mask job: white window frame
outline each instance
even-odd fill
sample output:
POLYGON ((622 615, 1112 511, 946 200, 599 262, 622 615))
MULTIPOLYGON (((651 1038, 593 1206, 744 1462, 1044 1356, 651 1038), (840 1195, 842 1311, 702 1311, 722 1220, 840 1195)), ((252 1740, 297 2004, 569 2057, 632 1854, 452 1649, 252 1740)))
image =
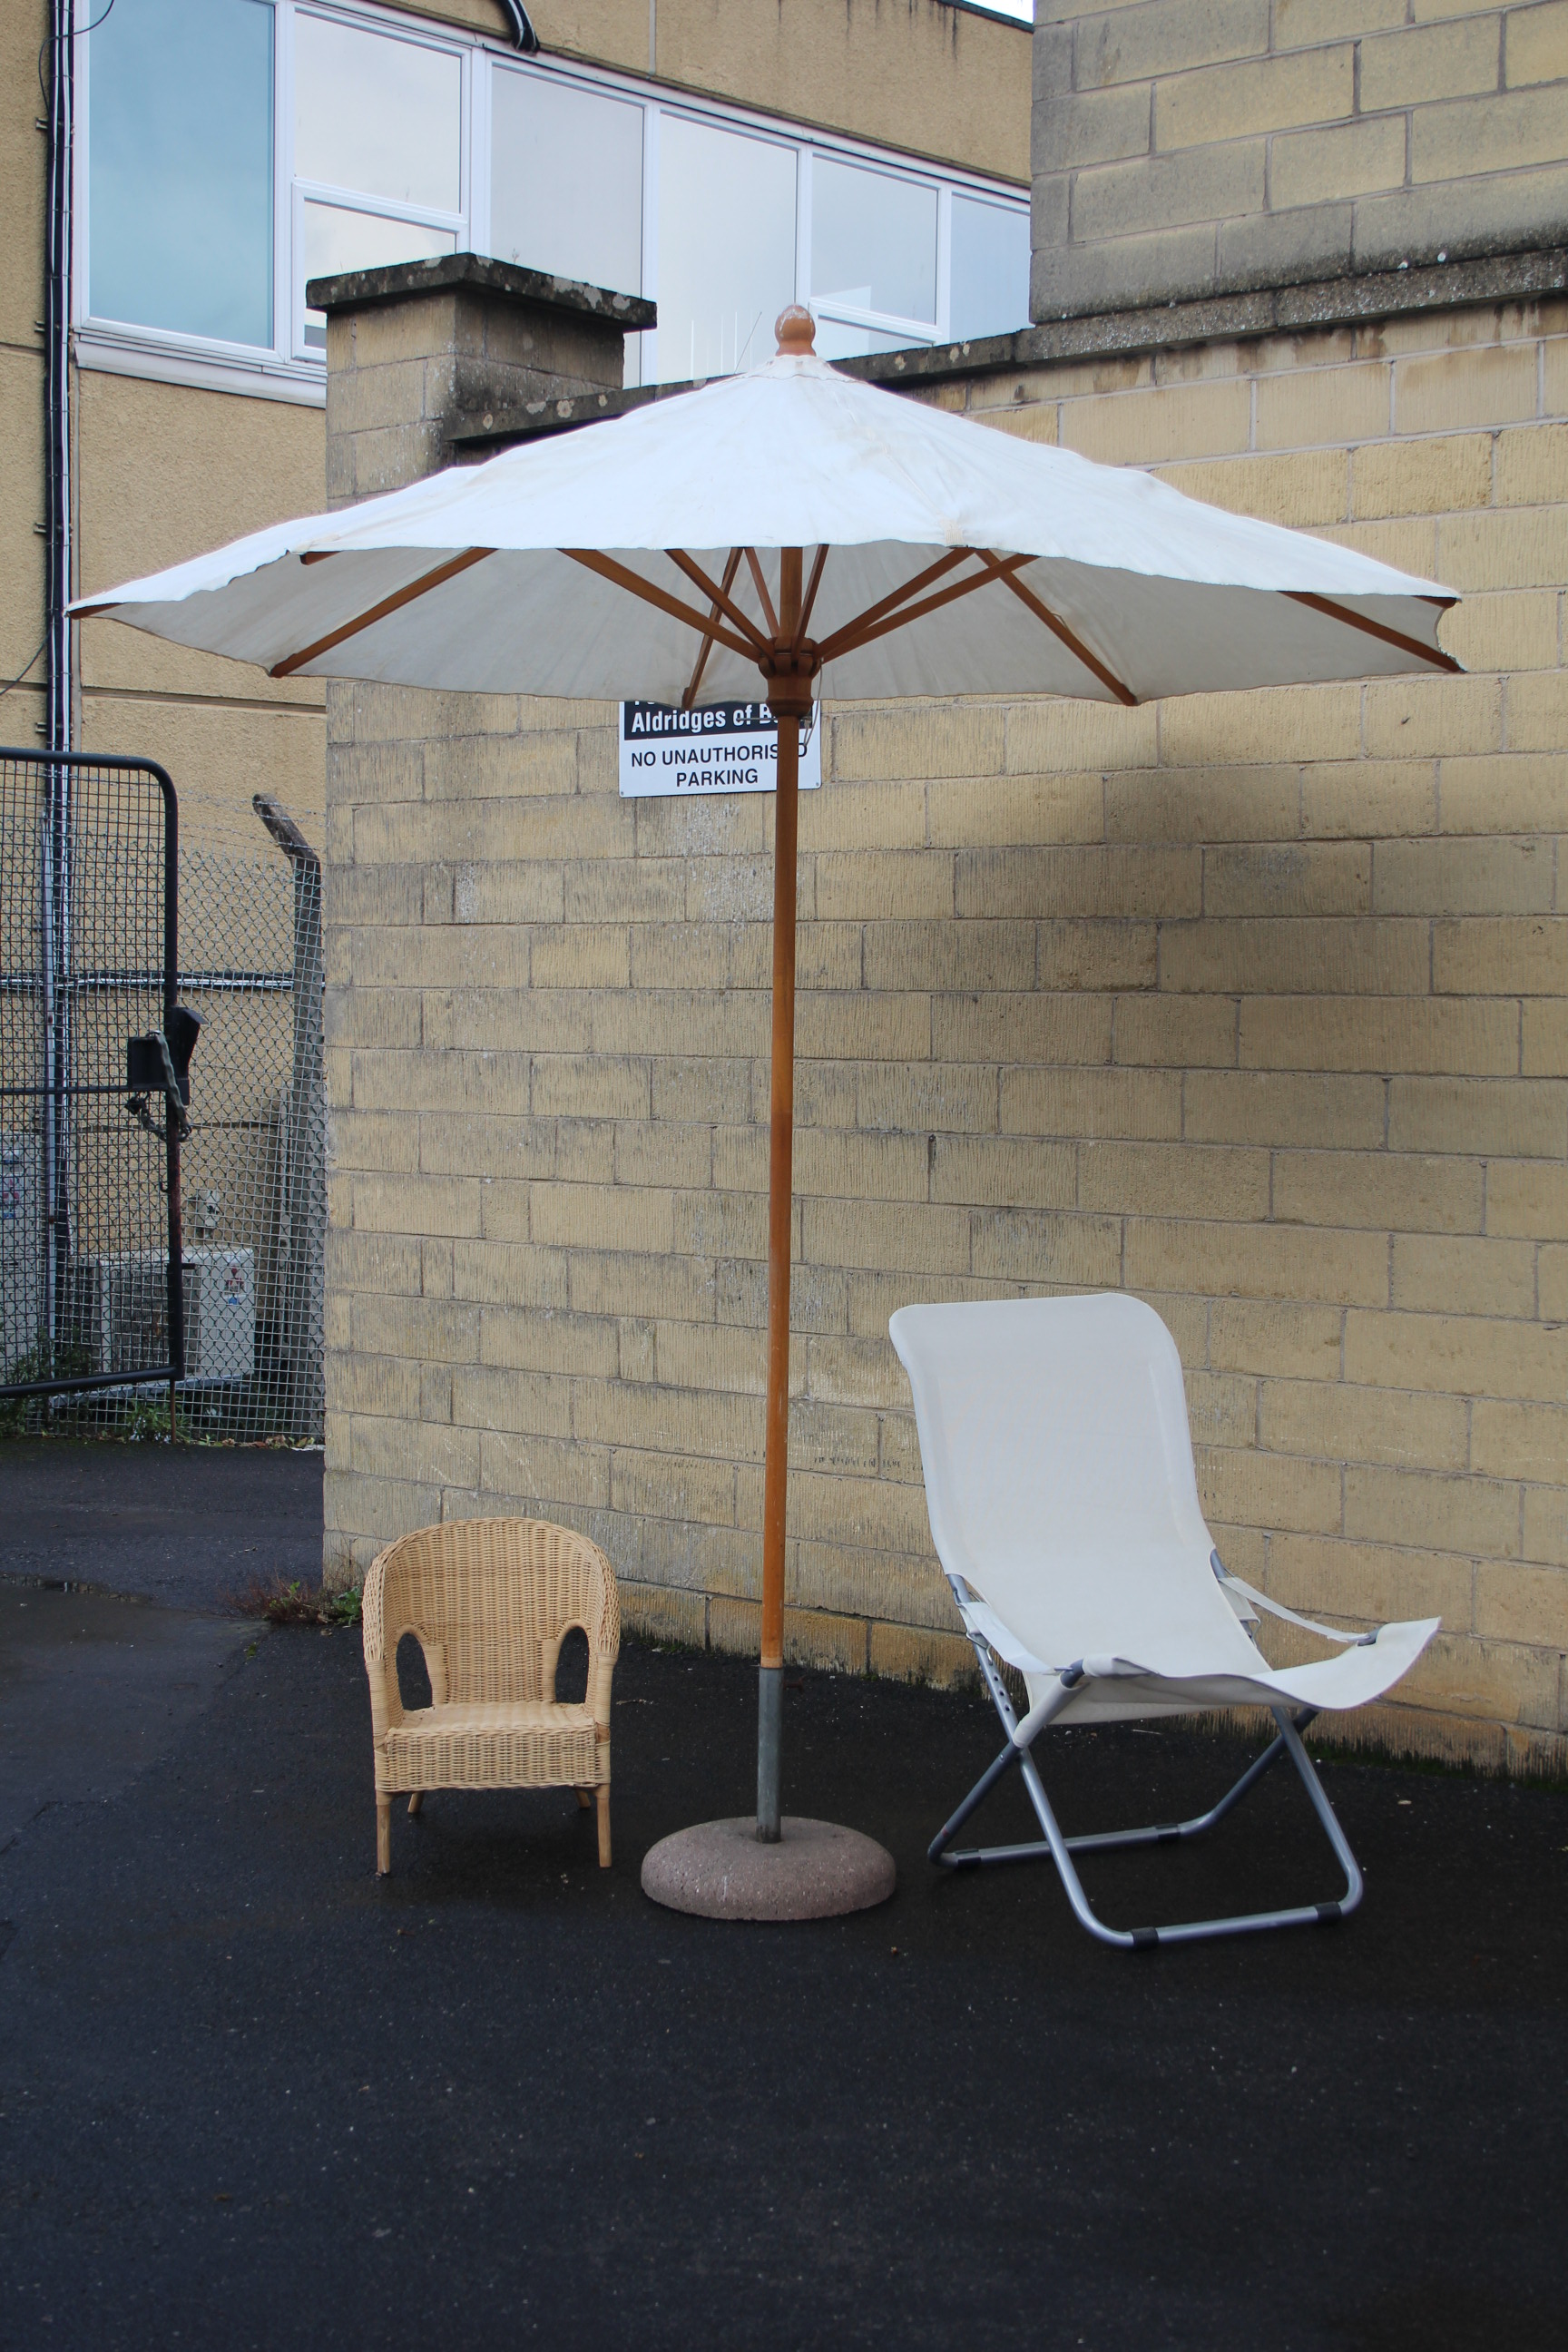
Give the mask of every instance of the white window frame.
MULTIPOLYGON (((273 9, 273 345, 268 350, 93 317, 88 308, 90 255, 89 184, 90 41, 77 48, 75 319, 78 363, 85 367, 321 405, 325 398, 325 355, 305 342, 302 205, 310 199, 451 233, 458 250, 489 250, 493 77, 499 72, 525 72, 637 104, 644 117, 640 288, 619 289, 658 299, 660 125, 666 113, 795 148, 796 159, 795 296, 824 320, 917 347, 951 341, 952 201, 957 193, 1026 216, 1029 193, 1008 183, 725 101, 688 97, 645 78, 542 57, 525 60, 503 44, 363 0, 261 0, 273 9), (295 24, 301 12, 458 56, 461 69, 460 210, 444 213, 293 177, 295 24), (813 163, 818 155, 935 189, 937 198, 936 320, 920 321, 814 298, 810 290, 813 163)), ((626 338, 627 385, 659 381, 658 329, 626 338)), ((85 31, 102 0, 76 0, 79 28, 85 31)))

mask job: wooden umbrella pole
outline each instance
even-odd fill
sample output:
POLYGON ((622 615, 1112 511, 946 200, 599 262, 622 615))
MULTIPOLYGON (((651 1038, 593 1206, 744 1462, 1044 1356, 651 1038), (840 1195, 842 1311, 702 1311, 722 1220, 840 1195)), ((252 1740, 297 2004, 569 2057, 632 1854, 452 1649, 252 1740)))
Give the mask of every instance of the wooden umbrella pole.
MULTIPOLYGON (((799 728, 810 707, 810 679, 786 671, 767 680, 778 745, 775 813, 769 1194, 768 1335, 759 1713, 757 1837, 766 1843, 781 1836, 780 1784, 785 1536, 788 1450, 794 1070, 799 728)), ((802 551, 781 551, 781 647, 790 647, 800 613, 802 551)))

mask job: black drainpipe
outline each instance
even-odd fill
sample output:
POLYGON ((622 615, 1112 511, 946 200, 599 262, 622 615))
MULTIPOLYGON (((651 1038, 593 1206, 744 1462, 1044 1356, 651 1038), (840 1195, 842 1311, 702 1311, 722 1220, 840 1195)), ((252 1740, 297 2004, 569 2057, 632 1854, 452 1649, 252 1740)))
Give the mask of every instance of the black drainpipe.
POLYGON ((71 627, 66 613, 72 594, 70 358, 69 341, 72 233, 72 127, 74 84, 73 0, 52 0, 48 135, 48 186, 45 296, 47 464, 46 467, 47 606, 48 665, 46 734, 50 751, 69 751, 72 736, 71 627))

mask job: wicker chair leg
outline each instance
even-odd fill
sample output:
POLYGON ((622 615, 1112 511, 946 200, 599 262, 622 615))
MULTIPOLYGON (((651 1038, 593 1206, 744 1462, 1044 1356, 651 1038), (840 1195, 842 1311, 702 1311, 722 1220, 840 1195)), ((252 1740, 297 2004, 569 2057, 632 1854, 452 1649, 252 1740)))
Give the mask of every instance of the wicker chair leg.
POLYGON ((408 1813, 410 1817, 416 1817, 421 1812, 425 1795, 424 1790, 416 1790, 410 1795, 408 1805, 408 1813))
POLYGON ((575 1792, 578 1806, 580 1810, 588 1810, 592 1801, 591 1792, 587 1788, 578 1787, 575 1792))
POLYGON ((606 1783, 597 1789, 597 1826, 598 1857, 601 1868, 608 1868, 611 1864, 610 1790, 606 1783))
POLYGON ((391 1867, 391 1840, 390 1835, 391 1797, 378 1796, 376 1801, 377 1832, 377 1873, 381 1875, 390 1874, 391 1867))

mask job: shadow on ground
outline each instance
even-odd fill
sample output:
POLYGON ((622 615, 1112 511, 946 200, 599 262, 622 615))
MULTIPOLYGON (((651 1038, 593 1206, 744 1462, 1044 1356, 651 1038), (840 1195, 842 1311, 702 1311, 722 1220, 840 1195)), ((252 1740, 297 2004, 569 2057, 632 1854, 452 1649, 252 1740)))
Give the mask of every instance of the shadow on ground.
MULTIPOLYGON (((80 2347, 495 2345, 573 2338, 589 2347, 1211 2347, 1256 2338, 1283 2352, 1540 2352, 1561 2342, 1562 2082, 1568 2055, 1568 1793, 1337 1764, 1324 1777, 1368 1875, 1363 1911, 1343 1927, 1128 1958, 1095 1947, 1074 1924, 1052 1874, 1034 1868, 952 1880, 924 1864, 924 1843, 996 1745, 978 1702, 805 1674, 786 1696, 786 1805, 871 1830, 896 1853, 900 1892, 878 1913, 802 1928, 742 1928, 659 1912, 637 1890, 640 1856, 667 1830, 751 1803, 755 1672, 739 1661, 627 1647, 616 1678, 616 1867, 595 1867, 592 1824, 567 1795, 441 1795, 394 1826, 394 1877, 375 1881, 367 1694, 355 1635, 284 1631, 238 1652, 119 1793, 52 1804, 0 1859, 0 2263, 9 2344, 80 2347)), ((1297 1786, 1277 1777, 1203 1850, 1102 1860, 1091 1891, 1123 1921, 1335 1893, 1332 1862, 1297 1786)), ((1236 1772, 1239 1752, 1221 1740, 1121 1730, 1060 1737, 1053 1778, 1068 1828, 1195 1809, 1236 1772)), ((1014 1787, 990 1811, 997 1836, 1028 1833, 1014 1787)))

